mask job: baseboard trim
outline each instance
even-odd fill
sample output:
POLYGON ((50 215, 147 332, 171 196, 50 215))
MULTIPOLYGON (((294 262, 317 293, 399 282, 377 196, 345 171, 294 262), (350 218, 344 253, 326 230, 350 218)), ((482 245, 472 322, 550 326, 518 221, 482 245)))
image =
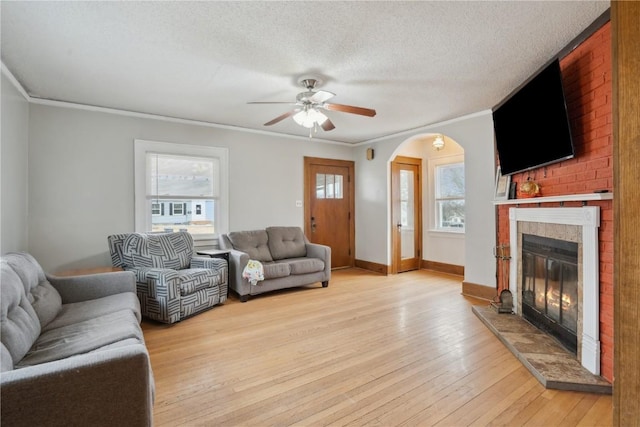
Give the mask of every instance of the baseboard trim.
POLYGON ((355 259, 355 267, 370 271, 381 274, 388 275, 389 268, 385 265, 368 261, 361 260, 355 259))
POLYGON ((495 288, 463 281, 462 284, 462 293, 463 295, 485 300, 492 301, 497 294, 497 292, 495 288))
POLYGON ((421 260, 421 269, 433 270, 438 272, 452 274, 462 276, 464 276, 464 266, 443 263, 432 261, 425 260, 421 260))

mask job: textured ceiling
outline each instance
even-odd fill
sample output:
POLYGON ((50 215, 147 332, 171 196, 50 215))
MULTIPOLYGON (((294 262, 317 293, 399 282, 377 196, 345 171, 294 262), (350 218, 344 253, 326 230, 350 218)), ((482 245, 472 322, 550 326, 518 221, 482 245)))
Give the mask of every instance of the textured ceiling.
POLYGON ((319 131, 317 138, 342 142, 357 143, 477 112, 490 109, 568 44, 610 7, 609 1, 477 1, 349 2, 335 1, 239 2, 136 2, 114 1, 67 2, 1 1, 1 60, 31 97, 125 110, 306 137, 309 133, 290 118, 267 128, 263 124, 289 110, 289 105, 248 105, 249 101, 293 101, 302 88, 296 83, 300 75, 317 74, 325 81, 320 88, 337 94, 331 102, 377 109, 377 115, 371 118, 340 112, 326 112, 337 128, 329 132, 319 131))

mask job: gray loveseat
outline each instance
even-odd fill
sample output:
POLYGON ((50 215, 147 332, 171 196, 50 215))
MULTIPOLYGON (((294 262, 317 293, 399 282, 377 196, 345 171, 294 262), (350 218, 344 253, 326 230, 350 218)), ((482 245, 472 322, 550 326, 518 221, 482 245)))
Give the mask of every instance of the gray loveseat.
POLYGON ((236 231, 221 235, 219 243, 221 249, 230 249, 229 263, 230 267, 229 282, 231 287, 239 296, 242 302, 247 302, 249 295, 256 295, 275 290, 313 284, 321 281, 323 287, 327 287, 331 276, 331 248, 324 245, 310 243, 304 234, 301 228, 277 226, 259 230, 243 231, 236 231), (248 280, 242 277, 243 270, 250 259, 258 261, 263 265, 264 273, 264 280, 260 281, 255 285, 250 284, 248 280))
POLYGON ((34 258, 28 253, 9 253, 1 257, 1 326, 0 391, 2 424, 9 426, 152 426, 154 386, 150 362, 140 325, 140 307, 135 291, 135 275, 130 272, 119 272, 70 277, 47 276, 34 258))

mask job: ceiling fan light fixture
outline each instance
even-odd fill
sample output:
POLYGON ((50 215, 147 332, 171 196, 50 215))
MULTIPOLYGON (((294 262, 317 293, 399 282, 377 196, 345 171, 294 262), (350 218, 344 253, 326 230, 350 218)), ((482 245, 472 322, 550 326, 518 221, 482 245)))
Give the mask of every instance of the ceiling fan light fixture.
POLYGON ((321 110, 335 111, 370 117, 374 117, 377 112, 373 109, 341 104, 329 103, 327 101, 334 97, 334 93, 323 90, 316 90, 316 86, 323 81, 314 76, 302 76, 298 82, 307 90, 296 95, 296 102, 292 103, 279 101, 275 102, 264 101, 250 102, 248 104, 292 104, 296 106, 287 112, 265 123, 264 126, 270 126, 280 122, 287 118, 292 117, 297 124, 310 130, 315 132, 320 128, 325 131, 330 131, 336 128, 329 117, 322 113, 321 110))
POLYGON ((445 144, 444 139, 442 135, 438 135, 433 141, 432 144, 435 150, 438 151, 439 151, 444 148, 445 144))
POLYGON ((299 112, 294 115, 293 116, 294 121, 299 125, 310 129, 317 125, 322 125, 328 118, 327 116, 313 108, 309 108, 311 109, 306 109, 299 112))

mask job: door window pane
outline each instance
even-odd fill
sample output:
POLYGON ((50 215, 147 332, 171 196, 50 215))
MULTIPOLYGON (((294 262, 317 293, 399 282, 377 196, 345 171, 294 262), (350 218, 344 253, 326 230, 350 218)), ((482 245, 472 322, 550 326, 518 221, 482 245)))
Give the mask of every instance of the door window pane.
POLYGON ((324 199, 325 197, 325 175, 323 174, 316 174, 316 198, 319 199, 324 199))
POLYGON ((344 196, 344 179, 342 175, 326 174, 316 174, 316 199, 342 199, 344 196))

